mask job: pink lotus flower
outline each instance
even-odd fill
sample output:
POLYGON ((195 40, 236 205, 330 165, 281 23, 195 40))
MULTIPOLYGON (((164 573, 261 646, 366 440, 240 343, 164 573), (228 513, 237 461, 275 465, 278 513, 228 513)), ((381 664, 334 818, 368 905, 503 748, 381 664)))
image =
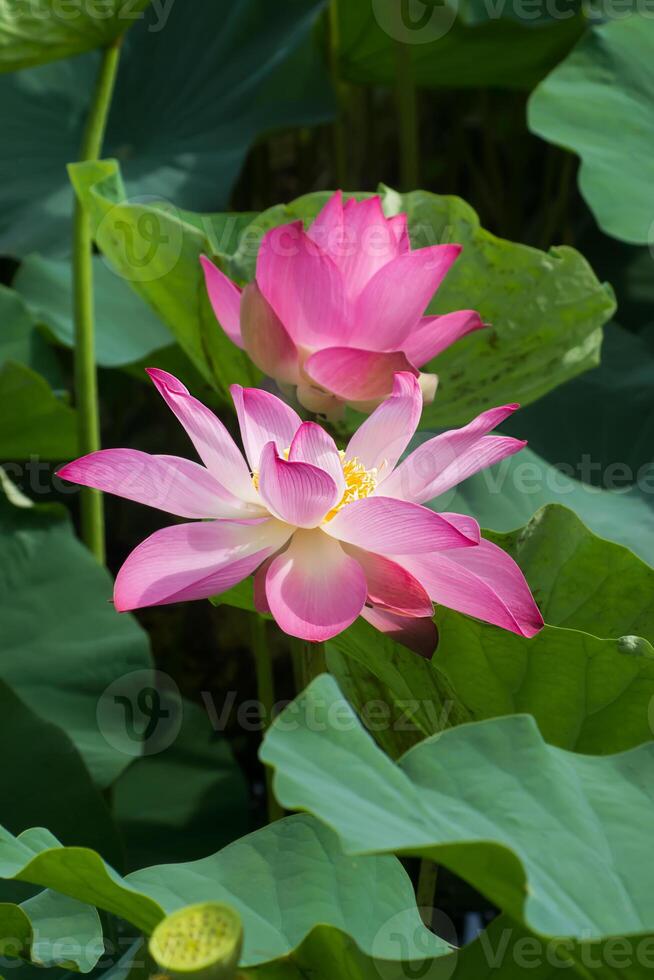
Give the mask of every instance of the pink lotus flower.
POLYGON ((543 623, 520 569, 504 551, 480 537, 478 523, 466 516, 435 512, 421 505, 478 470, 518 451, 525 444, 512 438, 487 434, 518 406, 510 405, 487 411, 465 427, 435 436, 397 465, 418 424, 422 403, 419 383, 411 373, 396 374, 392 393, 356 431, 344 452, 339 452, 331 436, 315 422, 303 422, 291 407, 268 392, 232 386, 247 462, 222 423, 173 376, 159 369, 149 369, 151 380, 189 435, 204 465, 172 456, 153 456, 131 449, 106 449, 65 465, 58 475, 198 522, 176 524, 155 532, 132 552, 118 573, 113 600, 118 611, 207 597, 224 592, 254 572, 255 603, 260 611, 270 611, 284 632, 311 641, 323 641, 343 631, 359 616, 429 656, 436 642, 432 603, 440 603, 527 637, 539 631, 543 623))
POLYGON ((446 244, 411 250, 405 214, 385 219, 379 196, 343 204, 340 190, 331 197, 306 233, 301 220, 272 229, 263 238, 258 255, 255 280, 242 291, 207 258, 202 256, 208 294, 218 321, 229 338, 247 352, 252 361, 282 387, 296 387, 299 402, 309 410, 337 417, 345 403, 368 412, 391 393, 395 372, 409 372, 420 379, 425 401, 433 400, 438 377, 417 370, 465 334, 484 326, 477 312, 466 310, 439 316, 423 316, 424 310, 461 250, 460 245, 446 244))

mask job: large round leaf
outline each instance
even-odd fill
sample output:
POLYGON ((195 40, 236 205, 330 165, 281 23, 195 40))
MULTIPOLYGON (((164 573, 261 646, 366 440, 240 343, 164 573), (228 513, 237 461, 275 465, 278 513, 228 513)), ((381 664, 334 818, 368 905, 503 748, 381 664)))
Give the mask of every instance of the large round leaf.
POLYGON ((0 676, 39 717, 64 729, 77 748, 97 784, 108 786, 131 761, 138 750, 130 739, 124 714, 109 712, 101 729, 96 715, 101 697, 111 683, 123 677, 120 697, 128 697, 132 690, 131 678, 138 689, 144 688, 151 666, 147 637, 131 616, 117 614, 111 604, 112 585, 110 577, 75 536, 63 508, 48 506, 14 506, 0 491, 0 616, 3 626, 0 653, 0 676))
MULTIPOLYGON (((332 99, 325 70, 311 40, 313 24, 325 0, 289 0, 272 11, 266 0, 245 0, 236 5, 226 0, 194 0, 191 16, 187 3, 175 3, 150 7, 146 18, 135 24, 125 41, 105 142, 105 154, 123 159, 130 197, 155 195, 173 200, 177 206, 207 209, 225 206, 249 148, 260 134, 279 127, 314 124, 327 120, 332 112, 332 99)), ((0 126, 3 132, 0 171, 13 175, 0 186, 0 251, 20 256, 32 251, 69 252, 72 200, 65 165, 78 159, 84 122, 99 60, 97 54, 90 54, 0 78, 0 126)))
POLYGON ((122 879, 91 850, 62 848, 55 837, 42 829, 27 830, 18 839, 0 828, 0 877, 40 884, 110 911, 149 933, 165 914, 189 904, 205 901, 223 901, 237 909, 243 921, 245 941, 241 964, 245 968, 284 958, 293 963, 295 947, 320 926, 322 942, 315 943, 310 973, 320 969, 325 957, 334 957, 340 968, 331 976, 347 976, 348 944, 383 959, 416 960, 449 952, 449 945, 429 932, 420 921, 410 881, 399 862, 392 857, 353 859, 344 856, 333 833, 309 816, 298 816, 280 820, 200 861, 147 868, 122 879), (405 935, 407 941, 400 951, 393 939, 394 932, 405 935))
MULTIPOLYGON (((93 259, 95 318, 96 357, 97 364, 104 367, 119 367, 139 361, 151 353, 171 344, 173 339, 169 331, 151 309, 142 302, 120 277, 116 276, 99 256, 93 259)), ((36 322, 47 327, 59 342, 69 347, 74 347, 72 263, 65 259, 50 259, 34 254, 23 260, 12 285, 23 298, 36 322)))
POLYGON ((529 125, 533 131, 549 141, 573 150, 582 158, 578 182, 582 193, 602 228, 611 235, 629 242, 645 244, 653 240, 652 187, 654 180, 654 164, 651 153, 651 134, 654 129, 654 79, 651 68, 654 57, 654 23, 650 15, 634 14, 610 18, 606 23, 592 27, 566 59, 552 71, 531 96, 529 108, 529 125))
POLYGON ((14 834, 29 826, 46 825, 66 844, 97 848, 112 863, 122 863, 121 847, 106 804, 100 792, 93 784, 87 769, 68 735, 60 728, 44 720, 29 708, 4 681, 0 681, 0 739, 3 745, 12 745, 12 752, 7 752, 3 767, 3 776, 6 789, 0 802, 0 823, 14 834))
POLYGON ((390 852, 417 854, 435 860, 465 879, 503 910, 541 935, 589 940, 651 932, 654 928, 654 903, 649 886, 652 868, 650 839, 651 811, 654 800, 654 742, 617 756, 585 757, 547 745, 529 716, 514 716, 454 728, 411 749, 397 765, 376 747, 344 700, 333 678, 323 674, 274 722, 265 739, 261 754, 264 761, 276 769, 274 790, 285 807, 310 811, 337 832, 346 852, 360 855, 390 852))
POLYGON ((396 78, 397 42, 406 43, 410 53, 416 82, 419 86, 452 88, 494 86, 512 89, 530 89, 566 54, 583 29, 583 19, 571 11, 560 17, 544 15, 530 7, 527 17, 513 13, 511 4, 492 4, 479 2, 437 3, 424 0, 348 0, 338 4, 340 24, 340 67, 344 76, 354 82, 364 84, 393 84, 396 78))
POLYGON ((62 3, 58 0, 6 0, 0 6, 0 72, 5 72, 64 58, 95 48, 103 47, 126 31, 133 24, 144 17, 144 10, 151 0, 72 0, 62 3))

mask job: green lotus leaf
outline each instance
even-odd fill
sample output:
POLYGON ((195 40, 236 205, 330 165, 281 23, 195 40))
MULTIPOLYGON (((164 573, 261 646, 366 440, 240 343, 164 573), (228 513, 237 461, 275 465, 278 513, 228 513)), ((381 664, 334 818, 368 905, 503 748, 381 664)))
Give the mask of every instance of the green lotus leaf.
MULTIPOLYGON (((113 695, 124 698, 136 697, 152 674, 147 637, 131 616, 117 616, 111 604, 112 584, 110 577, 75 536, 63 507, 48 505, 31 505, 24 497, 18 507, 0 491, 0 615, 3 625, 3 640, 0 651, 0 677, 36 715, 66 731, 96 782, 105 787, 141 752, 141 743, 128 737, 124 708, 112 701, 113 695), (98 720, 98 709, 106 705, 101 727, 98 720), (120 690, 106 692, 110 685, 119 680, 120 690)), ((31 470, 35 493, 49 492, 50 486, 40 470, 31 470)))
POLYGON ((130 868, 151 866, 174 854, 177 860, 193 860, 204 856, 214 848, 228 843, 240 836, 248 824, 248 804, 246 783, 226 739, 217 737, 207 711, 185 699, 182 704, 182 725, 174 741, 161 751, 136 760, 112 786, 112 809, 127 848, 130 868))
POLYGON ((410 51, 413 72, 417 85, 428 88, 499 87, 514 89, 531 89, 568 51, 583 31, 584 20, 574 8, 552 12, 550 7, 536 9, 530 4, 490 4, 475 0, 457 3, 398 3, 393 0, 350 0, 339 3, 340 71, 349 81, 366 85, 392 85, 396 77, 397 42, 406 44, 410 51))
MULTIPOLYGON (((155 195, 182 207, 205 210, 225 207, 250 147, 260 135, 280 128, 325 123, 333 114, 333 100, 325 66, 312 40, 315 21, 325 0, 287 0, 272 12, 266 0, 193 0, 191 17, 188 4, 156 0, 131 28, 124 41, 104 146, 105 156, 116 156, 124 162, 128 197, 144 204, 155 195)), ((79 158, 83 131, 100 59, 94 51, 72 60, 57 62, 0 77, 0 127, 4 135, 0 150, 0 171, 18 176, 0 186, 0 252, 18 256, 35 252, 70 255, 72 196, 65 167, 79 158)), ((72 0, 91 9, 106 0, 72 0)), ((132 0, 121 0, 133 12, 137 9, 132 0)), ((33 6, 33 0, 21 0, 17 6, 33 6)), ((70 1, 57 0, 63 9, 70 1)))
POLYGON ((103 47, 122 34, 142 17, 151 0, 74 0, 62 3, 57 0, 19 0, 0 5, 0 72, 8 72, 72 56, 91 49, 103 47))
POLYGON ((543 936, 589 941, 651 933, 654 925, 654 904, 649 886, 650 817, 654 793, 654 742, 615 756, 587 757, 547 745, 530 716, 500 718, 454 728, 415 746, 396 764, 375 745, 329 675, 322 675, 270 726, 261 751, 262 760, 275 769, 275 795, 286 808, 308 810, 337 832, 346 853, 359 856, 389 852, 426 857, 450 869, 519 923, 543 936))
POLYGON ((451 946, 428 931, 420 921, 410 880, 395 857, 352 859, 342 855, 335 835, 308 815, 282 819, 199 861, 148 868, 122 879, 91 850, 63 848, 47 830, 31 829, 17 837, 0 830, 0 876, 13 880, 26 881, 50 888, 118 915, 149 934, 165 915, 187 905, 205 901, 220 901, 232 906, 242 919, 245 939, 241 967, 246 969, 282 958, 292 966, 295 948, 319 926, 323 941, 314 945, 313 969, 321 968, 321 956, 330 955, 347 959, 350 946, 381 959, 412 961, 446 954, 451 946), (398 951, 393 931, 406 935, 406 945, 398 951))
POLYGON ((22 460, 37 456, 47 459, 58 459, 75 454, 77 446, 77 424, 75 411, 52 389, 51 384, 60 385, 61 378, 56 358, 36 329, 35 322, 20 296, 6 287, 0 285, 0 396, 3 408, 0 424, 0 460, 22 460))
POLYGON ((654 177, 654 167, 649 150, 649 134, 654 126, 654 82, 650 71, 654 53, 654 24, 648 13, 626 16, 622 10, 619 16, 609 17, 606 23, 593 26, 566 58, 543 80, 530 98, 528 119, 531 130, 548 141, 575 151, 580 157, 579 188, 602 229, 618 239, 644 245, 652 240, 651 188, 654 177))
POLYGON ((10 975, 14 975, 20 958, 40 967, 60 966, 82 973, 88 973, 93 969, 104 950, 101 923, 96 909, 63 895, 50 891, 44 891, 18 904, 0 901, 0 954, 11 967, 10 975))
MULTIPOLYGON (((149 307, 144 304, 122 279, 114 274, 100 257, 94 257, 93 264, 95 319, 96 361, 100 367, 120 367, 140 361, 152 353, 170 345, 173 340, 171 333, 149 307)), ((34 254, 24 259, 13 281, 13 287, 26 303, 34 321, 46 327, 60 343, 68 347, 74 347, 72 266, 68 260, 47 258, 34 254)))

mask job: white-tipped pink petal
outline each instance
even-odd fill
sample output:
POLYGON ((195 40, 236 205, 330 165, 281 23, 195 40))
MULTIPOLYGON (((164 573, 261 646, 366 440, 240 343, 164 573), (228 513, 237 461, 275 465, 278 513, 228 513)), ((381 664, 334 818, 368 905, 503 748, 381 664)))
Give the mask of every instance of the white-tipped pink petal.
POLYGON ((423 617, 419 618, 403 616, 379 607, 364 606, 361 616, 375 628, 381 632, 388 635, 394 641, 400 643, 426 659, 432 658, 438 639, 438 633, 432 618, 423 617))
POLYGON ((318 385, 345 401, 356 402, 364 402, 381 399, 389 395, 392 391, 394 375, 399 372, 407 372, 417 376, 418 372, 409 362, 402 351, 382 353, 346 347, 331 347, 318 351, 310 356, 304 366, 305 373, 318 385))
POLYGON ((315 642, 325 641, 343 631, 357 618, 365 603, 367 587, 363 571, 355 559, 345 553, 338 543, 318 530, 296 531, 287 550, 273 560, 266 576, 266 595, 271 612, 278 624, 287 634, 315 642))
POLYGON ((264 448, 260 456, 259 479, 259 495, 272 514, 291 525, 306 528, 316 527, 340 498, 336 483, 328 473, 316 466, 301 462, 292 462, 280 457, 274 443, 270 441, 264 448))
POLYGON ((160 369, 151 368, 146 371, 162 397, 185 429, 206 467, 224 488, 238 498, 251 503, 257 503, 257 496, 254 490, 248 468, 242 454, 222 422, 205 406, 190 394, 183 384, 171 374, 160 369))
POLYGON ((267 598, 265 588, 265 583, 267 572, 275 556, 274 555, 265 560, 257 569, 253 576, 253 603, 256 611, 262 614, 270 614, 270 609, 267 598))
POLYGON ((422 407, 422 395, 419 382, 413 375, 406 372, 394 374, 392 395, 383 402, 362 424, 350 440, 345 453, 345 459, 358 458, 366 469, 377 468, 380 476, 390 474, 412 437, 419 423, 422 407))
POLYGON ((117 610, 123 612, 143 607, 204 598, 226 591, 253 572, 255 568, 288 540, 292 530, 274 519, 253 522, 231 521, 214 521, 175 525, 157 531, 140 544, 129 556, 118 573, 114 591, 114 601, 117 610))
POLYGON ((337 500, 340 500, 345 490, 345 483, 341 458, 333 438, 319 425, 313 422, 303 422, 297 431, 291 443, 288 460, 309 463, 324 470, 335 482, 338 492, 337 500))
POLYGON ((229 338, 234 343, 240 348, 244 347, 240 326, 240 313, 241 289, 234 283, 212 262, 205 256, 201 254, 200 259, 204 273, 207 291, 213 310, 220 325, 229 338))
POLYGON ((366 579, 368 591, 368 602, 406 616, 421 617, 431 617, 433 613, 433 604, 427 592, 418 580, 400 564, 388 558, 351 545, 343 545, 345 551, 357 560, 363 569, 366 579))
POLYGON ((261 292, 256 282, 252 282, 244 288, 241 299, 241 332, 245 349, 253 362, 262 372, 282 383, 296 384, 300 381, 298 351, 288 332, 261 292))
POLYGON ((173 456, 155 456, 133 449, 108 449, 98 451, 67 464, 58 471, 58 475, 69 481, 110 493, 181 517, 192 518, 240 518, 255 517, 265 513, 262 507, 246 504, 227 492, 204 467, 192 461, 173 456))
POLYGON ((328 534, 344 542, 384 555, 395 555, 416 554, 452 548, 464 548, 477 545, 479 540, 478 526, 473 519, 469 519, 468 532, 456 527, 442 515, 413 503, 379 496, 371 496, 345 505, 332 519, 323 525, 323 530, 328 534))
POLYGON ((350 334, 349 343, 355 346, 383 351, 402 348, 409 333, 417 323, 446 274, 462 249, 459 245, 437 245, 415 250, 396 257, 382 268, 372 277, 358 297, 354 308, 353 329, 350 334))
POLYGON ((242 438, 246 454, 252 469, 257 471, 262 450, 267 443, 274 442, 280 454, 289 448, 296 432, 302 421, 295 411, 280 399, 268 392, 259 389, 245 388, 235 384, 230 387, 231 392, 238 418, 242 438))
POLYGON ((385 495, 420 503, 432 499, 484 467, 522 449, 526 443, 519 440, 501 436, 490 437, 486 435, 518 408, 518 404, 511 404, 489 410, 483 413, 465 427, 444 432, 425 442, 413 452, 380 484, 378 491, 385 495))
POLYGON ((407 336, 401 346, 410 361, 417 367, 421 367, 465 335, 486 327, 478 313, 469 309, 438 316, 423 317, 407 336))
POLYGON ((302 221, 271 229, 264 237, 258 253, 256 279, 263 294, 295 342, 308 347, 343 342, 346 336, 346 308, 342 276, 332 258, 310 239, 303 230, 302 221))
POLYGON ((410 556, 404 562, 412 573, 419 579, 434 601, 455 610, 529 638, 535 635, 543 626, 543 619, 520 569, 509 555, 493 543, 483 539, 477 548, 462 549, 442 554, 410 556))

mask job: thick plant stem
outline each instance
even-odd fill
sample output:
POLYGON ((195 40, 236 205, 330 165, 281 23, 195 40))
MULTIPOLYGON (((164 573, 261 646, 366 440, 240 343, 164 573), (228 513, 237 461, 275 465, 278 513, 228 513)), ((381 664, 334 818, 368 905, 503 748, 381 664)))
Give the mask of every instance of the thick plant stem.
POLYGON ((423 858, 420 862, 419 875, 416 892, 416 903, 424 923, 429 928, 432 923, 438 867, 434 862, 423 858))
MULTIPOLYGON (((262 711, 264 726, 266 730, 272 721, 273 706, 275 702, 273 669, 272 661, 266 640, 266 622, 257 615, 251 615, 250 620, 250 639, 255 662, 258 698, 262 711)), ((265 767, 268 822, 273 822, 283 816, 284 812, 274 796, 272 784, 273 780, 273 772, 269 767, 265 767)))
POLYGON ((332 127, 332 145, 334 178, 337 188, 345 189, 347 181, 347 148, 344 115, 345 110, 343 85, 340 79, 339 64, 340 32, 339 19, 338 0, 330 0, 327 12, 328 63, 332 82, 337 102, 337 115, 332 127))
MULTIPOLYGON (((79 453, 85 455, 100 448, 100 431, 95 352, 92 253, 92 239, 90 219, 78 200, 75 206, 73 233, 73 281, 75 324, 75 397, 79 423, 79 453)), ((96 160, 100 154, 119 61, 120 39, 105 48, 80 152, 80 161, 96 160)), ((81 531, 84 542, 102 564, 105 559, 104 519, 101 494, 95 490, 84 487, 81 492, 81 531)))
POLYGON ((395 45, 396 49, 396 96, 398 120, 400 174, 401 190, 406 192, 416 189, 419 183, 419 140, 417 94, 411 57, 412 46, 398 40, 395 45))
POLYGON ((312 680, 327 670, 326 664, 324 643, 305 642, 302 643, 301 656, 301 673, 302 687, 305 688, 310 684, 312 680))

